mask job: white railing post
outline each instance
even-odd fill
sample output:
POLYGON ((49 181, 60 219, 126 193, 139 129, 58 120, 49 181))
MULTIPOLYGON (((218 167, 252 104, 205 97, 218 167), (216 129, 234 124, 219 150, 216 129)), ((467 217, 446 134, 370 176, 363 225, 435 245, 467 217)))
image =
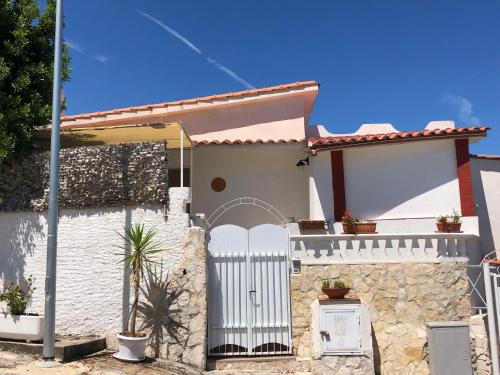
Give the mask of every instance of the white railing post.
POLYGON ((491 277, 490 270, 490 265, 486 259, 483 264, 483 271, 485 290, 487 306, 488 326, 490 346, 490 354, 492 365, 493 375, 500 375, 499 365, 498 350, 498 345, 496 331, 495 310, 493 298, 492 293, 491 277))
POLYGON ((182 127, 181 126, 180 133, 180 187, 183 188, 184 186, 184 132, 182 127))
MULTIPOLYGON (((495 303, 495 311, 497 319, 500 317, 500 297, 499 290, 498 279, 500 276, 496 273, 494 273, 493 276, 494 297, 495 303)), ((500 338, 500 324, 497 324, 497 329, 498 337, 496 338, 500 338)))

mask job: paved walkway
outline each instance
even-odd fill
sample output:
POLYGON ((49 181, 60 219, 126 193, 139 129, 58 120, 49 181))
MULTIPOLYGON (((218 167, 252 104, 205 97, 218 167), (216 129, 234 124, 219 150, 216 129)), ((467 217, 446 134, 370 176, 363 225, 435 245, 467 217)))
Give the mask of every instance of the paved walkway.
POLYGON ((121 362, 113 358, 110 351, 105 351, 93 356, 88 357, 83 359, 62 364, 60 367, 52 368, 41 368, 36 365, 40 361, 40 357, 0 350, 0 374, 11 375, 161 375, 199 375, 202 373, 193 369, 170 363, 157 361, 153 361, 139 364, 134 364, 121 362))

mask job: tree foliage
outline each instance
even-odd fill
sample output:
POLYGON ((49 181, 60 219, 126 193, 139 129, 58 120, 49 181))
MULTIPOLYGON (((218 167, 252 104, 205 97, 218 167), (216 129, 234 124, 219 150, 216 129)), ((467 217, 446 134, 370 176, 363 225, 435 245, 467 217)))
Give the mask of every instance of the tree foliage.
MULTIPOLYGON (((36 126, 46 125, 50 122, 51 116, 53 70, 53 61, 55 41, 55 0, 47 0, 44 11, 40 9, 38 0, 0 0, 0 164, 15 154, 30 149, 31 133, 36 126)), ((62 76, 63 82, 69 78, 69 54, 64 46, 62 76)))

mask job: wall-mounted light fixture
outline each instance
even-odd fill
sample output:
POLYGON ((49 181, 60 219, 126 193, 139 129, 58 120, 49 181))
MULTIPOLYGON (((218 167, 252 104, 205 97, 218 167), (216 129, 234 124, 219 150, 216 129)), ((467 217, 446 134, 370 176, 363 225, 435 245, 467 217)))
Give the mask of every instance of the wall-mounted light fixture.
POLYGON ((301 167, 305 167, 307 165, 308 167, 310 163, 309 158, 310 157, 306 157, 306 158, 299 160, 296 164, 296 166, 300 168, 301 167))

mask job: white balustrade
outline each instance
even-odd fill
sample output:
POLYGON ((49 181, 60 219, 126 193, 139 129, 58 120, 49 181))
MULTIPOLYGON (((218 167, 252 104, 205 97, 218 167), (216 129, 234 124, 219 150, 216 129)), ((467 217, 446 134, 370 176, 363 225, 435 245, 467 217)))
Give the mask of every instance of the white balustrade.
POLYGON ((376 234, 360 234, 356 235, 340 234, 290 235, 291 247, 291 254, 294 259, 300 259, 303 264, 359 263, 438 262, 448 260, 467 260, 471 253, 479 251, 479 238, 476 234, 462 233, 378 233, 376 234))

